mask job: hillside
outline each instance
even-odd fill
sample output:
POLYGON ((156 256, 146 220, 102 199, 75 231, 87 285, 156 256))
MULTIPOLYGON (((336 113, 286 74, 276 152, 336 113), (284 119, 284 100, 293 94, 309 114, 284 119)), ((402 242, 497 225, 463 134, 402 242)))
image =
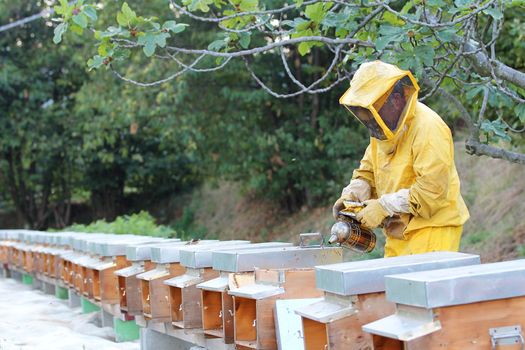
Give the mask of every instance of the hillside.
MULTIPOLYGON (((462 192, 470 211, 471 217, 465 227, 461 249, 466 252, 480 253, 483 261, 499 261, 525 256, 525 223, 520 219, 525 210, 525 201, 522 200, 525 193, 525 167, 499 160, 469 156, 463 151, 463 143, 456 144, 456 163, 461 180, 462 192)), ((305 209, 291 216, 285 215, 270 203, 253 199, 250 195, 243 195, 239 187, 231 183, 222 183, 218 187, 204 186, 192 194, 190 204, 194 211, 194 223, 199 227, 204 227, 209 236, 224 239, 242 238, 258 241, 276 240, 297 242, 299 232, 319 232, 328 233, 333 222, 331 215, 331 203, 311 209, 305 209)), ((372 256, 379 256, 383 253, 379 248, 372 256)))

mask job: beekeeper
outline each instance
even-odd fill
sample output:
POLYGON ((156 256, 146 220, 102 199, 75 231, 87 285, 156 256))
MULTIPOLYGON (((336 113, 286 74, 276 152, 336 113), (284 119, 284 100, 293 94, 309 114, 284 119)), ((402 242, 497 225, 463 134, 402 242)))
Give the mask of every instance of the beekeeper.
POLYGON ((357 219, 365 226, 373 229, 381 226, 386 236, 385 257, 405 255, 436 251, 458 251, 463 225, 470 215, 460 193, 460 184, 454 161, 454 149, 450 130, 438 114, 417 100, 419 88, 412 74, 393 65, 378 61, 363 63, 356 72, 348 89, 340 99, 340 103, 369 130, 371 139, 358 169, 354 170, 350 184, 344 188, 333 208, 334 216, 345 207, 344 200, 362 202, 366 205, 357 215, 357 219))

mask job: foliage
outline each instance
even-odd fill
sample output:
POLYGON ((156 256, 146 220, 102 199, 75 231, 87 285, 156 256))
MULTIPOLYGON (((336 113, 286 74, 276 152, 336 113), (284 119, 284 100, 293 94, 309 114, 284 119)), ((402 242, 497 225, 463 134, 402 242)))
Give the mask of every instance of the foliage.
POLYGON ((202 239, 207 237, 207 230, 204 226, 200 226, 196 224, 194 219, 195 213, 195 208, 191 206, 188 206, 183 209, 183 214, 173 225, 174 230, 177 232, 177 237, 183 240, 198 239, 202 239))
POLYGON ((178 236, 172 228, 161 225, 157 225, 154 218, 147 211, 142 211, 135 214, 119 216, 113 222, 108 222, 105 220, 98 220, 87 225, 75 224, 65 228, 64 231, 82 232, 89 233, 105 233, 142 235, 167 238, 178 236))
MULTIPOLYGON (((70 127, 68 117, 72 102, 71 95, 78 88, 85 76, 83 69, 78 71, 73 52, 74 48, 63 47, 58 50, 51 42, 51 33, 40 28, 34 22, 14 31, 9 31, 0 36, 0 143, 0 186, 3 199, 11 202, 16 209, 18 216, 33 228, 46 228, 49 220, 53 219, 59 226, 68 221, 72 194, 78 178, 75 173, 77 148, 70 134, 66 130, 70 127)), ((22 16, 34 13, 39 8, 33 4, 22 7, 12 2, 3 2, 0 13, 0 20, 5 23, 12 14, 17 13, 22 16)))
MULTIPOLYGON (((63 227, 71 221, 73 200, 80 193, 86 193, 91 200, 94 217, 113 219, 135 202, 142 202, 142 208, 168 194, 186 190, 199 181, 197 161, 192 152, 192 133, 180 127, 181 123, 170 107, 173 92, 168 89, 145 92, 141 89, 124 84, 102 73, 89 79, 84 68, 82 45, 73 38, 70 42, 78 47, 64 46, 57 50, 51 39, 54 34, 39 21, 9 31, 0 37, 2 55, 0 59, 0 127, 0 185, 3 199, 12 204, 21 220, 32 227, 41 229, 53 225, 63 227)), ((10 16, 31 14, 40 9, 35 5, 27 6, 20 13, 20 4, 2 2, 0 14, 3 22, 7 22, 10 16)), ((145 63, 144 70, 163 72, 162 67, 145 63)), ((105 20, 102 13, 98 20, 105 20)))
MULTIPOLYGON (((139 27, 136 37, 130 34, 136 24, 118 19, 129 15, 133 19, 140 18, 126 2, 117 13, 117 23, 107 25, 93 21, 87 24, 95 30, 95 38, 102 46, 111 45, 111 51, 103 50, 107 56, 96 56, 87 63, 92 67, 105 66, 112 70, 131 64, 127 54, 122 56, 118 51, 135 52, 140 49, 149 57, 155 54, 171 60, 172 65, 181 69, 180 73, 217 70, 239 57, 243 59, 247 70, 260 86, 275 97, 294 97, 304 93, 317 93, 327 91, 350 77, 353 71, 364 61, 380 59, 413 71, 423 87, 420 99, 435 102, 432 97, 441 90, 453 97, 452 101, 461 116, 471 126, 468 152, 501 157, 525 164, 525 155, 515 156, 505 150, 477 147, 480 141, 487 143, 504 140, 519 151, 523 139, 516 130, 520 129, 525 118, 525 75, 522 71, 523 35, 524 2, 520 0, 486 0, 475 2, 459 0, 438 0, 337 2, 294 0, 293 5, 277 0, 264 2, 257 0, 170 0, 170 9, 184 24, 175 22, 168 27, 179 26, 180 30, 176 32, 164 27, 166 23, 153 17, 140 20, 152 25, 145 29, 139 27), (294 76, 298 72, 291 72, 288 61, 310 64, 320 52, 334 54, 334 65, 327 60, 320 64, 322 74, 294 76), (180 43, 193 34, 204 23, 215 33, 207 43, 191 42, 188 48, 180 43), (269 75, 261 53, 268 59, 274 57, 274 64, 282 78, 277 82, 269 75), (488 88, 489 108, 485 114, 481 113, 483 96, 476 92, 488 88), (479 139, 480 131, 489 136, 483 140, 479 139), (214 60, 202 60, 206 55, 214 60), (279 62, 279 51, 284 58, 279 62), (287 88, 291 80, 293 89, 287 88), (108 33, 105 37, 96 33, 108 33)), ((61 15, 62 24, 74 23, 72 18, 61 15)))
MULTIPOLYGON (((332 104, 343 91, 337 90, 322 97, 303 98, 291 101, 276 100, 256 87, 248 75, 242 73, 240 66, 232 65, 231 69, 227 69, 212 76, 192 74, 179 78, 188 88, 179 90, 175 108, 181 111, 189 130, 199 130, 202 136, 196 135, 196 145, 207 178, 243 182, 246 191, 275 200, 285 208, 294 211, 305 205, 315 206, 336 195, 340 190, 341 183, 348 182, 353 168, 366 146, 367 139, 363 130, 339 106, 332 104)), ((273 74, 270 68, 275 62, 269 60, 259 64, 267 66, 268 75, 277 84, 284 83, 278 74, 273 74)), ((315 70, 315 66, 305 66, 303 74, 308 74, 308 69, 315 70)))
MULTIPOLYGON (((507 69, 523 70, 523 2, 486 0, 473 4, 467 1, 426 0, 377 2, 337 2, 296 0, 289 4, 281 0, 180 0, 146 2, 60 1, 55 9, 58 22, 53 31, 38 21, 13 29, 0 38, 2 49, 0 83, 0 152, 0 185, 4 200, 10 200, 24 220, 34 227, 69 224, 72 199, 81 192, 89 199, 94 218, 112 219, 134 207, 145 208, 167 196, 190 190, 202 181, 234 180, 242 183, 247 193, 270 198, 291 211, 323 203, 336 196, 350 177, 367 143, 366 131, 336 103, 356 68, 364 61, 381 59, 414 71, 422 87, 420 96, 450 122, 453 116, 471 123, 476 141, 520 150, 524 139, 518 132, 525 119, 523 88, 485 67, 479 68, 471 58, 492 56, 507 69), (466 47, 466 43, 486 43, 486 47, 466 47)), ((22 8, 15 2, 1 2, 1 23, 42 10, 35 4, 22 8)), ((196 208, 187 207, 176 229, 182 232, 200 231, 192 222, 196 208)))

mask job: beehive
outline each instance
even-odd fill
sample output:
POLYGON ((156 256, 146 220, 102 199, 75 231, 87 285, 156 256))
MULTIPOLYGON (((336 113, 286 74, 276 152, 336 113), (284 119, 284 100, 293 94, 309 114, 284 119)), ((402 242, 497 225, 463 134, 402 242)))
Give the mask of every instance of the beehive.
MULTIPOLYGON (((315 288, 315 270, 312 266, 342 262, 342 248, 331 248, 291 247, 281 249, 270 254, 261 250, 251 258, 253 266, 262 265, 266 261, 271 260, 274 264, 272 268, 255 270, 255 283, 229 290, 229 294, 233 296, 234 320, 234 338, 237 349, 277 349, 274 315, 275 301, 279 299, 295 299, 319 297, 323 293, 315 288)), ((239 264, 243 261, 237 258, 244 254, 249 254, 245 251, 241 251, 233 258, 233 262, 239 264)))
POLYGON ((525 324, 525 259, 504 262, 411 273, 389 276, 385 277, 386 295, 388 300, 396 305, 395 314, 362 326, 364 331, 373 334, 374 349, 405 349, 409 350, 422 349, 430 350, 443 349, 484 349, 495 348, 518 349, 523 348, 523 337, 522 330, 525 324))
POLYGON ((366 333, 360 328, 367 323, 390 314, 394 311, 394 304, 386 300, 384 290, 384 277, 388 275, 412 271, 421 271, 475 264, 479 264, 479 256, 475 255, 451 252, 437 252, 424 254, 343 263, 339 264, 320 266, 316 268, 316 287, 324 292, 324 299, 318 302, 295 310, 302 318, 305 350, 332 350, 372 348, 372 337, 366 333))

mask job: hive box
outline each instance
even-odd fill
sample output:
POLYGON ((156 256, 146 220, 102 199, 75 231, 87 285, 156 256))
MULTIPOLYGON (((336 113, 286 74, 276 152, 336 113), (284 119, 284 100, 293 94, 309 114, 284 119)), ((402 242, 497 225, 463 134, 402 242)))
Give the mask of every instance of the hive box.
POLYGON ((203 329, 203 317, 206 324, 205 328, 211 329, 210 320, 206 315, 218 316, 217 308, 221 309, 221 303, 215 303, 207 297, 211 296, 205 292, 203 302, 203 293, 197 286, 202 283, 218 277, 221 271, 212 268, 213 262, 213 254, 217 252, 227 251, 238 252, 247 249, 261 249, 266 248, 290 246, 291 244, 276 242, 269 242, 265 243, 253 244, 254 243, 216 245, 204 247, 191 247, 181 251, 181 265, 187 268, 184 275, 165 281, 165 284, 170 285, 170 303, 172 311, 172 324, 177 327, 187 329, 192 328, 203 329))
POLYGON ((293 246, 289 243, 260 243, 242 250, 220 251, 222 250, 212 252, 212 259, 213 269, 219 272, 219 277, 198 284, 197 286, 201 291, 202 315, 202 324, 205 335, 221 338, 225 344, 230 344, 234 343, 234 319, 233 298, 228 292, 230 287, 235 288, 255 283, 255 274, 254 272, 256 267, 266 268, 278 266, 283 266, 283 262, 276 258, 281 250, 293 246), (275 245, 273 247, 267 244, 275 245))
POLYGON ((169 301, 169 288, 163 282, 170 278, 184 274, 185 268, 180 265, 180 250, 189 245, 202 245, 215 244, 219 241, 198 241, 194 242, 175 242, 171 244, 165 244, 157 246, 151 248, 151 261, 156 264, 156 268, 136 276, 140 281, 142 309, 144 318, 148 321, 156 323, 162 323, 171 322, 171 316, 169 301))
POLYGON ((152 242, 132 244, 126 247, 126 258, 132 265, 114 272, 118 279, 118 284, 120 303, 120 311, 131 315, 142 315, 142 302, 140 285, 140 281, 136 276, 155 268, 155 264, 151 260, 151 248, 157 246, 164 244, 185 244, 178 239, 165 239, 152 242))
POLYGON ((525 325, 525 260, 510 261, 388 276, 385 280, 387 299, 396 304, 395 314, 365 325, 363 329, 374 336, 374 349, 380 349, 434 350, 439 349, 518 349, 523 348, 523 337, 522 330, 525 325))
POLYGON ((479 264, 479 256, 475 255, 452 252, 436 252, 425 254, 349 262, 339 264, 320 266, 316 268, 316 287, 324 292, 324 300, 295 310, 302 318, 305 350, 326 350, 359 349, 372 348, 372 336, 362 331, 362 325, 394 313, 395 305, 385 299, 385 275, 416 271, 422 271, 459 266, 479 264))
MULTIPOLYGON (((313 298, 321 296, 322 292, 315 288, 315 271, 313 267, 317 265, 338 263, 342 261, 342 248, 331 248, 291 247, 269 252, 260 249, 251 259, 254 266, 264 266, 269 260, 274 264, 267 269, 255 269, 255 283, 235 288, 230 288, 229 294, 233 296, 234 320, 234 341, 237 349, 277 349, 274 315, 275 301, 279 299, 294 299, 313 298)), ((237 264, 239 269, 251 264, 244 265, 244 260, 239 257, 249 252, 243 250, 240 254, 228 261, 233 264, 237 264)))

